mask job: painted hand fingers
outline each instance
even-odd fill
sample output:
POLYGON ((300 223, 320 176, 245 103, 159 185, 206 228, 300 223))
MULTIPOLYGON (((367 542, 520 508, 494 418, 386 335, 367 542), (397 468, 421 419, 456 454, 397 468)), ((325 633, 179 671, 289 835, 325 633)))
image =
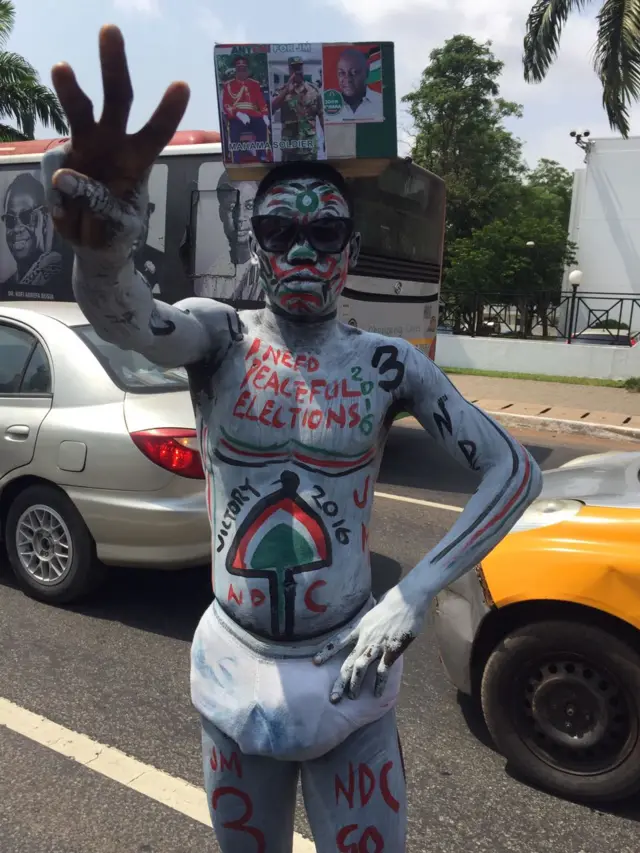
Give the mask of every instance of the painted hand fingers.
POLYGON ((82 203, 92 215, 115 224, 123 231, 133 225, 135 221, 135 212, 129 205, 114 197, 104 185, 88 177, 68 169, 60 169, 53 177, 53 186, 65 199, 76 200, 82 203))
POLYGON ((127 124, 133 99, 133 90, 129 73, 123 36, 120 30, 114 26, 105 26, 100 30, 99 45, 104 97, 104 105, 100 125, 118 135, 123 136, 126 132, 127 124))
POLYGON ((337 637, 314 656, 313 661, 315 665, 321 665, 333 657, 349 645, 356 642, 358 636, 357 629, 349 632, 345 632, 337 637))
POLYGON ((89 133, 95 126, 92 102, 79 85, 72 69, 67 63, 59 63, 52 68, 52 82, 61 105, 67 117, 72 139, 77 140, 89 133))
POLYGON ((341 668, 340 673, 331 690, 330 697, 331 703, 336 704, 342 699, 348 686, 351 682, 351 678, 353 667, 360 654, 358 650, 354 650, 345 660, 341 668))
POLYGON ((383 694, 386 688, 389 677, 391 667, 395 661, 395 659, 389 663, 389 655, 387 652, 382 658, 378 666, 376 676, 374 688, 374 696, 379 699, 383 694))
POLYGON ((183 82, 174 82, 169 86, 155 111, 144 127, 131 137, 136 147, 136 155, 138 163, 143 169, 149 168, 174 135, 185 113, 190 97, 190 91, 188 85, 183 82))
POLYGON ((46 196, 47 204, 54 218, 59 218, 64 215, 63 205, 63 196, 53 185, 53 178, 57 171, 64 167, 65 162, 68 155, 68 145, 63 145, 55 148, 45 153, 42 159, 41 166, 41 174, 46 196))
POLYGON ((364 653, 359 654, 352 666, 348 694, 350 699, 357 699, 360 694, 363 682, 369 667, 374 664, 376 660, 382 656, 382 651, 378 646, 373 646, 366 649, 364 653))

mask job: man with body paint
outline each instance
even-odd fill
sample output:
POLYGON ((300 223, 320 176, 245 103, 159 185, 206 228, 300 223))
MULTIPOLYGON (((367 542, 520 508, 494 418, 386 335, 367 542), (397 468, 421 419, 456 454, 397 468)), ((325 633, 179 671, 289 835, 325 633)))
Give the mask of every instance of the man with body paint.
POLYGON ((510 528, 541 489, 540 471, 527 452, 495 422, 464 399, 431 361, 404 340, 364 333, 336 320, 336 303, 359 249, 348 188, 339 173, 324 164, 288 164, 272 170, 258 187, 252 221, 266 308, 240 312, 210 299, 190 298, 173 306, 155 301, 132 264, 132 248, 142 227, 148 170, 177 127, 189 100, 186 84, 172 84, 149 123, 135 135, 125 134, 132 95, 120 31, 104 27, 100 41, 105 97, 102 118, 95 124, 91 104, 67 65, 55 66, 52 79, 71 126, 71 146, 46 155, 44 166, 57 228, 74 246, 74 288, 78 302, 101 337, 167 367, 187 366, 194 401, 211 521, 215 599, 198 625, 192 649, 192 699, 201 716, 205 780, 212 820, 222 853, 283 853, 291 851, 297 780, 301 777, 306 807, 318 853, 359 850, 400 853, 405 850, 406 814, 405 782, 395 714, 405 650, 420 632, 435 594, 478 563, 510 528), (385 439, 396 412, 411 411, 443 451, 481 475, 481 484, 445 538, 379 602, 372 600, 368 539, 375 480, 385 439))

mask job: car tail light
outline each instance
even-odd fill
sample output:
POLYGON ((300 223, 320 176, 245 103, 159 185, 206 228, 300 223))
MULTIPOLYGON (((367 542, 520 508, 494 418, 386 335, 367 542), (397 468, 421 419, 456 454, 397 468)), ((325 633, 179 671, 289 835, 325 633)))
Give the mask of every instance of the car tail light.
POLYGON ((205 479, 200 453, 198 447, 196 431, 191 429, 163 428, 139 431, 131 433, 131 437, 136 446, 153 462, 159 466, 179 476, 196 479, 205 479))

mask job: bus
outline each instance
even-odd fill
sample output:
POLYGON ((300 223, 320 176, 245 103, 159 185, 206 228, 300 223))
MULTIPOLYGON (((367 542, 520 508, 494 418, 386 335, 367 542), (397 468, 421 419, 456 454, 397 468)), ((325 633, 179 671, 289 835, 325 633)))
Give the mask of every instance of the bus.
MULTIPOLYGON (((146 226, 135 253, 136 266, 156 297, 170 303, 195 294, 230 302, 240 309, 260 307, 264 299, 251 255, 250 226, 256 182, 231 183, 223 166, 219 133, 212 131, 179 131, 164 150, 151 171, 146 226)), ((442 266, 445 216, 445 188, 442 180, 406 159, 397 158, 378 177, 349 179, 354 195, 356 227, 363 237, 359 262, 349 277, 339 305, 339 319, 362 329, 405 339, 434 358, 442 266)), ((73 301, 71 282, 72 254, 53 229, 40 178, 40 159, 46 151, 67 141, 60 139, 0 143, 0 212, 3 231, 0 235, 0 301, 42 300, 73 301)))

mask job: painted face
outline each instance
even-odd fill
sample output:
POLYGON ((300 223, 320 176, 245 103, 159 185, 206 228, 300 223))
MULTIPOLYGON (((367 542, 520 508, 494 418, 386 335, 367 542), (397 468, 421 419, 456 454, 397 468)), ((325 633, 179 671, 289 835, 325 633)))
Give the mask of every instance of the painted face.
POLYGON ((342 56, 338 62, 337 75, 340 88, 343 94, 348 98, 364 94, 366 87, 366 70, 364 66, 364 62, 360 63, 355 58, 348 56, 342 56))
POLYGON ((254 230, 263 286, 270 303, 292 316, 305 317, 329 315, 335 311, 339 296, 345 285, 349 268, 357 262, 360 239, 352 230, 352 224, 347 201, 333 184, 313 178, 303 178, 276 183, 259 201, 254 209, 254 230))
POLYGON ((9 197, 3 219, 6 227, 6 236, 7 244, 11 253, 16 260, 23 260, 30 257, 37 249, 36 224, 36 213, 38 209, 32 197, 25 193, 17 193, 9 197))

